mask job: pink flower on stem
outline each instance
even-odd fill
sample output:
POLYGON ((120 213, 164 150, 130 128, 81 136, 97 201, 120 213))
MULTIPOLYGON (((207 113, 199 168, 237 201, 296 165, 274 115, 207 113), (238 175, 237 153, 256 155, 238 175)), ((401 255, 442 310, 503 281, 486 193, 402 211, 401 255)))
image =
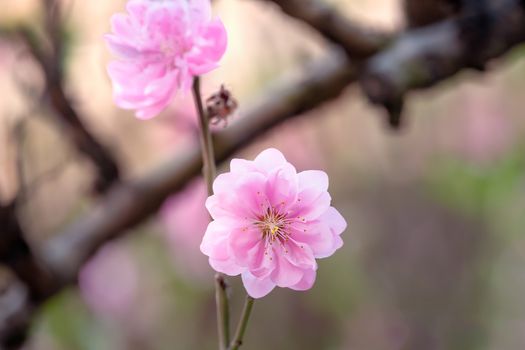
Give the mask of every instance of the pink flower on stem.
POLYGON ((232 276, 241 274, 244 285, 249 295, 255 298, 263 297, 277 286, 300 290, 310 289, 315 281, 317 266, 316 259, 331 256, 343 244, 340 234, 346 229, 346 222, 336 209, 330 206, 331 198, 328 192, 328 178, 325 172, 314 170, 297 173, 295 169, 277 149, 267 149, 257 156, 254 161, 235 159, 231 160, 231 171, 218 176, 213 185, 214 194, 207 199, 206 205, 213 219, 208 226, 201 245, 201 251, 209 257, 209 263, 215 270, 232 276))
POLYGON ((115 14, 111 21, 112 33, 105 36, 109 49, 120 59, 109 63, 108 71, 113 84, 115 102, 120 108, 136 110, 137 118, 147 119, 155 116, 168 106, 178 89, 186 91, 191 87, 193 77, 206 73, 216 68, 225 51, 227 43, 226 31, 220 19, 212 19, 209 0, 130 0, 127 5, 128 14, 115 14))

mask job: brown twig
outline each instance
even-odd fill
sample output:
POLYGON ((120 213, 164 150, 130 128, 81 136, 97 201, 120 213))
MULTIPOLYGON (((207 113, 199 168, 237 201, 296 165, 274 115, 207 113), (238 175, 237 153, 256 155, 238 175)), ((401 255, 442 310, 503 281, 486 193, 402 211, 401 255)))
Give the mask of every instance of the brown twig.
POLYGON ((32 315, 35 309, 34 305, 29 298, 29 294, 25 285, 18 280, 13 276, 3 276, 0 288, 0 326, 0 338, 2 341, 0 348, 5 350, 18 349, 25 341, 27 337, 27 332, 32 315))
POLYGON ((2 229, 2 238, 0 241, 0 262, 10 267, 20 280, 26 283, 28 287, 33 301, 39 301, 44 299, 53 293, 54 288, 53 284, 54 282, 49 273, 42 269, 34 257, 26 240, 17 216, 15 201, 11 203, 0 205, 0 226, 2 229))
POLYGON ((469 11, 454 19, 447 20, 402 34, 389 47, 370 59, 361 78, 361 85, 371 101, 384 106, 388 110, 401 105, 407 91, 432 86, 443 80, 451 77, 464 68, 484 69, 493 58, 498 57, 525 40, 525 12, 523 2, 516 0, 498 0, 474 11, 469 11))
POLYGON ((457 14, 461 6, 462 0, 404 0, 403 4, 406 20, 409 27, 420 27, 435 23, 450 17, 453 15, 457 14))
POLYGON ((37 38, 31 28, 22 26, 15 31, 24 40, 36 62, 41 68, 44 74, 49 105, 55 111, 54 115, 66 130, 64 134, 69 137, 80 153, 88 157, 96 168, 98 175, 94 188, 96 192, 104 192, 114 183, 118 181, 120 174, 116 160, 108 148, 101 143, 87 128, 65 92, 63 85, 63 38, 60 18, 60 2, 53 0, 42 0, 46 10, 45 27, 50 47, 45 48, 37 38))
POLYGON ((284 13, 307 24, 316 30, 325 38, 342 47, 351 58, 356 59, 363 59, 368 57, 377 52, 380 48, 384 47, 391 38, 391 34, 365 29, 362 25, 357 25, 343 15, 337 9, 321 0, 263 0, 270 1, 278 5, 284 13))
MULTIPOLYGON (((55 293, 59 287, 58 283, 49 272, 42 268, 40 263, 35 258, 26 240, 17 216, 15 201, 0 205, 0 225, 2 237, 0 241, 0 262, 11 269, 20 282, 24 283, 25 287, 8 286, 6 293, 0 293, 0 300, 7 298, 12 300, 18 298, 19 311, 13 307, 0 309, 0 318, 9 320, 0 329, 1 343, 4 347, 15 348, 24 342, 29 324, 31 311, 55 293)), ((18 281, 12 281, 18 285, 18 281)))

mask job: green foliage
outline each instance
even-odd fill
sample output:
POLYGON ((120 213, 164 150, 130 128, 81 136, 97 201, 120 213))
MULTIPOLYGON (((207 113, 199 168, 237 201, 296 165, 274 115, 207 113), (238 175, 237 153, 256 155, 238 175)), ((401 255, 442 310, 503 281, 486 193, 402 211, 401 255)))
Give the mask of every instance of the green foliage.
POLYGON ((456 159, 445 159, 435 162, 429 178, 430 190, 435 196, 446 204, 473 215, 485 215, 492 210, 497 212, 505 206, 512 199, 523 182, 525 173, 525 158, 521 149, 517 149, 499 161, 488 165, 477 165, 456 159))
POLYGON ((100 323, 94 322, 93 316, 88 311, 85 306, 74 291, 68 291, 63 293, 46 304, 42 313, 43 317, 40 321, 44 330, 49 332, 60 349, 97 350, 111 349, 106 332, 100 323))

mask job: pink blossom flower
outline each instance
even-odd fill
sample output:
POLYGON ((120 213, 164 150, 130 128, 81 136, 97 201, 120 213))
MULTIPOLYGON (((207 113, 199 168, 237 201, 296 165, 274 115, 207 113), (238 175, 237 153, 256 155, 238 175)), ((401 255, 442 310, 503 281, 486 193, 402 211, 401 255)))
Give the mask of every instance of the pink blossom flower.
POLYGON ((209 0, 130 0, 127 5, 128 14, 117 14, 112 17, 112 34, 105 35, 110 51, 120 59, 109 63, 108 71, 113 83, 115 103, 121 108, 136 110, 136 117, 143 119, 154 117, 164 109, 171 101, 178 89, 187 91, 191 86, 193 77, 206 73, 216 68, 225 51, 227 43, 226 31, 220 19, 212 19, 209 0))
POLYGON ((240 274, 248 294, 255 298, 263 297, 277 286, 300 290, 310 289, 315 281, 317 266, 316 259, 331 256, 343 244, 340 234, 346 229, 346 222, 336 209, 330 206, 331 198, 328 192, 328 178, 325 172, 314 170, 299 172, 285 159, 281 152, 275 149, 267 149, 257 156, 254 161, 235 159, 231 160, 231 171, 218 176, 213 185, 214 194, 207 199, 206 205, 213 219, 208 226, 201 245, 201 251, 209 257, 209 263, 215 270, 232 276, 240 274))

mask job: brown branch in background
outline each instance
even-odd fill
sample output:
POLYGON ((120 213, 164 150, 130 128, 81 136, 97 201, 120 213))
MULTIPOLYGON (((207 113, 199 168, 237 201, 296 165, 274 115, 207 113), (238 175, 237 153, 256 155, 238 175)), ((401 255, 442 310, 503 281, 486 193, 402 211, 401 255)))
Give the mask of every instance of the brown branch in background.
POLYGON ((0 293, 0 306, 5 298, 12 299, 17 289, 18 299, 24 301, 19 303, 21 309, 14 313, 13 305, 7 308, 2 308, 0 312, 0 320, 7 320, 0 328, 0 334, 3 346, 9 348, 17 348, 25 339, 26 334, 30 319, 19 316, 29 315, 34 308, 55 293, 59 287, 57 282, 49 272, 43 269, 32 253, 28 244, 17 217, 15 202, 0 205, 0 226, 1 230, 0 249, 0 263, 8 267, 25 286, 9 286, 0 293))
POLYGON ((72 140, 79 151, 88 157, 96 168, 98 173, 97 180, 94 188, 96 192, 104 192, 113 184, 117 182, 120 176, 117 163, 111 152, 90 133, 66 96, 61 84, 48 78, 48 91, 50 95, 50 102, 56 113, 57 118, 61 121, 66 128, 66 133, 72 140))
POLYGON ((2 341, 0 348, 4 350, 19 349, 26 340, 31 316, 35 309, 33 304, 30 300, 26 286, 14 277, 6 273, 2 273, 0 280, 0 338, 2 341))
POLYGON ((454 19, 449 19, 427 27, 412 30, 400 35, 392 45, 368 60, 365 71, 361 78, 361 85, 371 101, 390 109, 399 110, 405 95, 410 90, 432 86, 441 81, 451 77, 464 68, 484 69, 491 59, 502 55, 516 45, 525 41, 525 12, 523 4, 517 0, 493 0, 484 6, 468 12, 454 19))
MULTIPOLYGON (((34 311, 46 300, 57 292, 62 286, 49 271, 45 270, 32 252, 17 216, 17 205, 26 195, 21 154, 17 155, 17 167, 19 174, 20 192, 12 202, 5 204, 0 203, 0 263, 6 266, 13 275, 10 282, 2 281, 5 285, 0 285, 0 349, 19 349, 25 341, 34 311)), ((44 0, 46 18, 45 25, 49 47, 44 47, 34 33, 29 27, 7 28, 0 29, 0 35, 13 39, 18 38, 25 42, 44 73, 48 95, 47 99, 56 116, 62 123, 77 149, 89 158, 98 170, 95 191, 103 192, 119 179, 119 170, 111 153, 87 130, 65 94, 62 83, 62 39, 59 2, 52 0, 44 0)), ((23 125, 16 130, 17 141, 23 142, 23 125)), ((21 152, 21 147, 17 150, 21 152)))
POLYGON ((462 0, 404 0, 403 5, 406 19, 408 26, 412 28, 416 27, 420 27, 435 23, 450 17, 458 13, 459 9, 460 9, 462 0))
POLYGON ((342 47, 351 58, 356 59, 363 59, 368 57, 375 53, 387 43, 391 39, 391 35, 367 29, 354 23, 335 8, 321 0, 263 0, 270 1, 278 5, 284 13, 309 25, 320 33, 325 38, 342 47))
POLYGON ((65 134, 69 137, 79 152, 89 158, 97 170, 97 180, 94 187, 96 192, 104 192, 119 179, 120 173, 116 160, 108 148, 101 143, 89 130, 84 124, 79 114, 66 94, 63 85, 63 40, 60 2, 53 0, 42 0, 45 11, 45 31, 48 37, 49 47, 45 47, 30 28, 25 27, 20 29, 19 33, 26 43, 36 61, 40 66, 44 74, 48 101, 57 119, 66 130, 65 134))
POLYGON ((4 265, 0 269, 0 336, 2 349, 18 349, 25 341, 30 324, 29 316, 38 305, 53 295, 58 288, 57 282, 49 272, 45 270, 32 253, 21 224, 18 218, 17 210, 28 193, 26 182, 24 159, 24 147, 26 135, 25 125, 29 114, 34 113, 35 107, 31 107, 16 123, 12 129, 12 138, 15 145, 16 160, 15 165, 19 187, 17 195, 8 203, 0 203, 0 264, 4 265))

